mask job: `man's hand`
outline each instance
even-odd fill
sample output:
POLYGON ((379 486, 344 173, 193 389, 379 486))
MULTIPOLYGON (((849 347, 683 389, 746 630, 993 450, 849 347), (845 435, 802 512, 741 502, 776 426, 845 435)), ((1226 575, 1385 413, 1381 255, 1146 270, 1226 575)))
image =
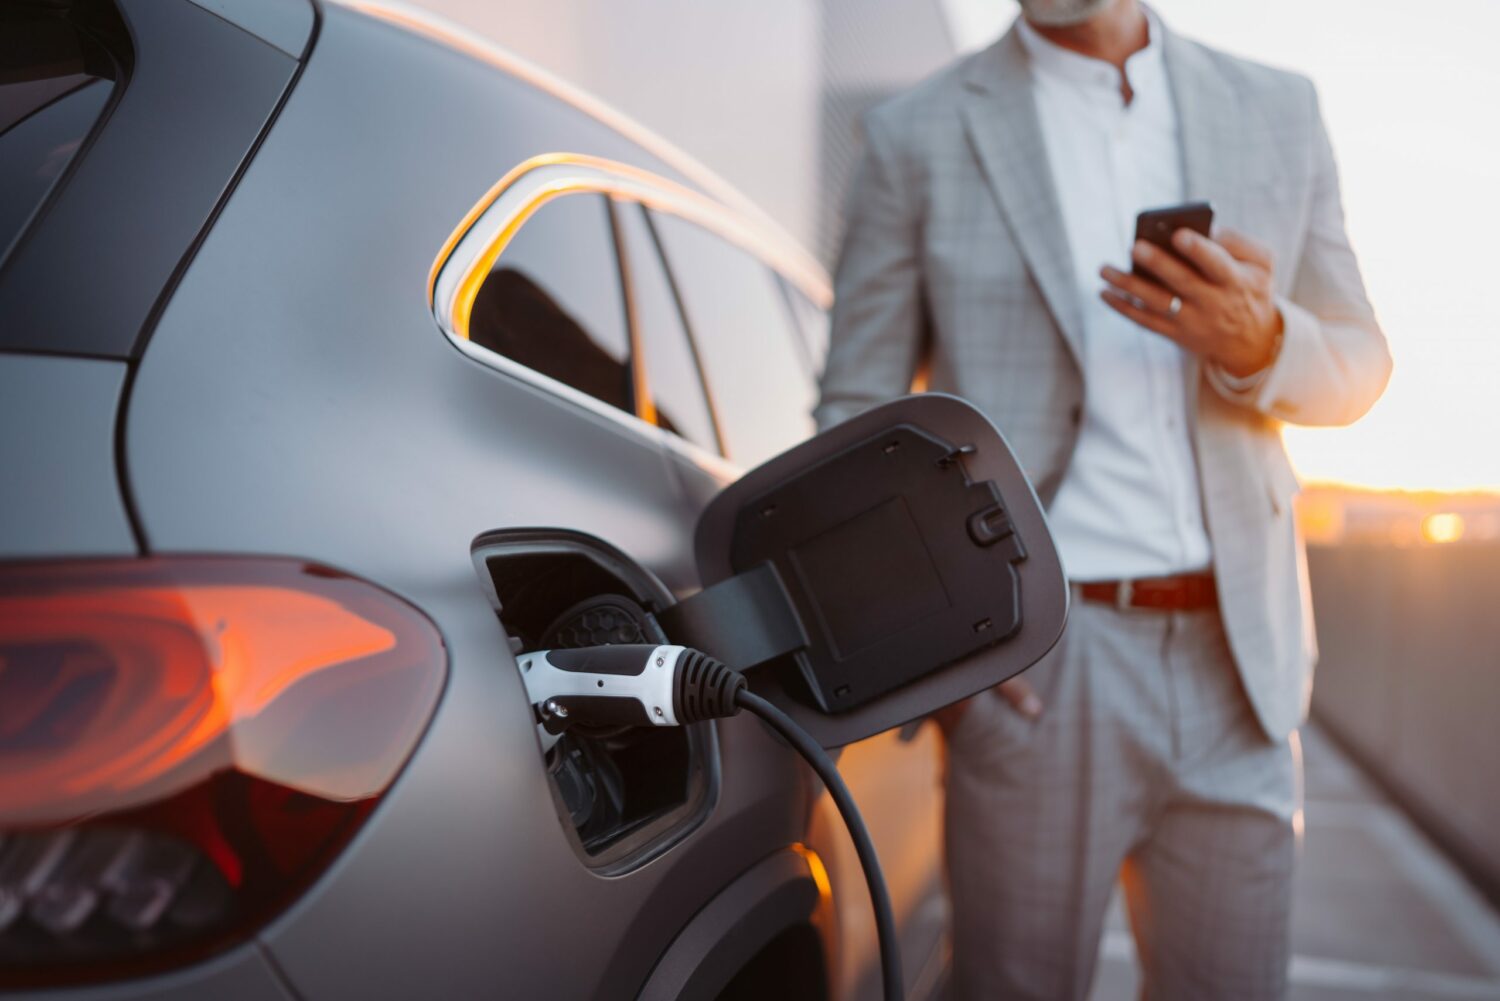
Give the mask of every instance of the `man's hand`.
MULTIPOLYGON (((1034 720, 1040 717, 1043 707, 1042 703, 1025 680, 1016 676, 994 688, 1010 704, 1010 711, 1018 712, 1029 720, 1034 720)), ((974 700, 990 696, 990 689, 959 702, 946 706, 931 715, 946 738, 950 737, 964 715, 971 710, 974 700)))
POLYGON ((1143 327, 1167 337, 1234 377, 1246 377, 1266 368, 1273 362, 1284 322, 1274 297, 1272 257, 1266 247, 1232 230, 1220 229, 1213 240, 1187 229, 1178 229, 1171 239, 1174 247, 1190 264, 1145 241, 1136 241, 1132 251, 1134 261, 1159 279, 1161 284, 1105 266, 1100 273, 1109 286, 1100 293, 1105 304, 1143 327), (1181 304, 1174 313, 1171 305, 1175 296, 1181 304))

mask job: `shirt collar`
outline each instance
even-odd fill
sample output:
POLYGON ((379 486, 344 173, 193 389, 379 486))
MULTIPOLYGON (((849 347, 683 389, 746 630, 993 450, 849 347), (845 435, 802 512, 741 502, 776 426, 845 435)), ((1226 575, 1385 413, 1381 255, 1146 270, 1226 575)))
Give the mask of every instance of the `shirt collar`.
MULTIPOLYGON (((1107 90, 1119 95, 1119 73, 1112 64, 1062 47, 1044 37, 1022 17, 1017 18, 1018 33, 1029 58, 1032 73, 1037 76, 1066 81, 1086 88, 1107 90)), ((1164 29, 1159 19, 1151 8, 1142 6, 1148 22, 1148 45, 1128 58, 1124 69, 1133 90, 1137 92, 1164 72, 1162 37, 1164 29)))

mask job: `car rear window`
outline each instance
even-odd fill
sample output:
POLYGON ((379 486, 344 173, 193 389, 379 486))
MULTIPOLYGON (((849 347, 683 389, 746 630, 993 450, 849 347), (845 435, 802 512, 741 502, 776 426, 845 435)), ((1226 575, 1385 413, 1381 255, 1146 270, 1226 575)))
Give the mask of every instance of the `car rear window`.
POLYGON ((0 263, 5 258, 42 206, 104 111, 119 75, 114 61, 92 31, 69 19, 67 5, 46 7, 7 3, 0 13, 0 263))

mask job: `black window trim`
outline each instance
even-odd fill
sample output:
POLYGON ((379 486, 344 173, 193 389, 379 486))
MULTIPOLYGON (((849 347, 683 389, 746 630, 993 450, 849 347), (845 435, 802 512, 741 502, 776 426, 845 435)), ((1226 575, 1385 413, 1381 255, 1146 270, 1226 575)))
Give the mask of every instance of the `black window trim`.
POLYGON ((289 58, 257 36, 187 0, 114 0, 130 36, 129 65, 115 85, 106 108, 0 265, 0 307, 13 321, 0 330, 0 351, 132 360, 140 356, 166 301, 285 102, 316 39, 318 23, 315 7, 302 59, 289 58), (179 116, 167 134, 153 133, 153 143, 140 142, 132 133, 141 120, 154 120, 152 106, 190 66, 211 64, 224 74, 226 91, 237 94, 232 128, 223 106, 210 93, 187 90, 193 114, 179 116), (121 305, 109 294, 58 303, 51 284, 36 276, 89 273, 89 262, 103 258, 136 262, 118 280, 133 291, 121 305), (131 199, 135 214, 157 219, 157 225, 136 228, 101 246, 70 237, 81 219, 117 216, 122 198, 131 199), (201 153, 208 138, 195 125, 204 118, 227 123, 211 140, 224 167, 208 177, 201 153), (215 192, 200 205, 181 203, 177 179, 192 176, 195 190, 215 192), (122 175, 152 178, 149 191, 122 192, 113 179, 122 175))

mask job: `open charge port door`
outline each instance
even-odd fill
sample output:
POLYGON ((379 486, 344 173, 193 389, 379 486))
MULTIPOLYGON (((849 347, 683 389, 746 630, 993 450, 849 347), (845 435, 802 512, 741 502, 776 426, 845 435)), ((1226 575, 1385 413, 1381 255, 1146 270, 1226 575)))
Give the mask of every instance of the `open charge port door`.
POLYGON ((695 554, 704 590, 658 615, 671 642, 698 648, 746 673, 752 689, 782 708, 826 747, 841 746, 912 720, 1009 678, 1039 660, 1060 637, 1068 609, 1068 587, 1039 501, 999 430, 971 404, 944 394, 921 394, 886 403, 838 425, 758 467, 722 491, 703 512, 695 536, 695 554))

